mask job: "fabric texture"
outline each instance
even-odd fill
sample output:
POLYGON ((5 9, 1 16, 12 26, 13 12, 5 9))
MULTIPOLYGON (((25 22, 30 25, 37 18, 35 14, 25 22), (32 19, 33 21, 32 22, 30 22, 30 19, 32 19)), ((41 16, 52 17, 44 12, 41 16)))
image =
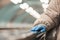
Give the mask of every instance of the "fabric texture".
POLYGON ((60 40, 60 26, 59 28, 60 22, 60 0, 51 0, 51 2, 49 4, 48 9, 47 7, 46 12, 43 13, 39 19, 38 18, 34 24, 34 26, 40 24, 45 24, 46 26, 47 32, 46 36, 46 40, 60 40))

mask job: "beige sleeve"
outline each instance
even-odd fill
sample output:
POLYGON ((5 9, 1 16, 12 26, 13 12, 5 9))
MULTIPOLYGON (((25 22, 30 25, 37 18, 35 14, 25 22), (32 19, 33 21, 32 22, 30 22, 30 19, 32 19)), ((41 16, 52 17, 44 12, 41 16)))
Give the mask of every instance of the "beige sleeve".
POLYGON ((50 31, 50 29, 55 27, 59 25, 60 15, 60 11, 59 13, 60 9, 59 7, 60 5, 60 0, 51 0, 51 1, 46 11, 47 12, 45 12, 40 16, 42 17, 38 19, 38 23, 37 20, 34 25, 38 24, 42 23, 40 24, 45 24, 48 32, 49 29, 50 31))

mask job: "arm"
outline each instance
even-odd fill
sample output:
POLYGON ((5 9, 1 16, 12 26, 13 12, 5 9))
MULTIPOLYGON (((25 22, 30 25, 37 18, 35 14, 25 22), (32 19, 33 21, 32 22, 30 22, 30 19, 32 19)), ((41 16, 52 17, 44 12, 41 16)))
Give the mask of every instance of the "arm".
MULTIPOLYGON (((46 12, 43 12, 45 13, 41 15, 40 18, 35 21, 34 26, 41 24, 47 25, 45 26, 47 30, 47 31, 53 28, 54 28, 54 27, 59 25, 59 23, 60 17, 59 19, 60 16, 59 9, 60 11, 59 6, 60 4, 59 3, 60 1, 58 0, 51 0, 51 1, 48 8, 47 8, 46 12)), ((25 39, 30 40, 26 38, 30 37, 29 38, 31 39, 35 37, 35 34, 32 38, 33 33, 32 35, 30 35, 24 38, 21 38, 25 40, 25 39)), ((38 28, 39 30, 42 26, 39 28, 38 28)), ((33 28, 33 30, 37 30, 35 29, 33 28)))
POLYGON ((47 8, 46 12, 43 12, 45 13, 41 15, 40 18, 35 21, 34 26, 38 25, 39 24, 45 24, 46 26, 47 31, 54 27, 59 25, 59 23, 60 17, 59 19, 60 15, 60 12, 59 14, 60 8, 59 10, 60 0, 51 0, 51 1, 48 8, 47 8))

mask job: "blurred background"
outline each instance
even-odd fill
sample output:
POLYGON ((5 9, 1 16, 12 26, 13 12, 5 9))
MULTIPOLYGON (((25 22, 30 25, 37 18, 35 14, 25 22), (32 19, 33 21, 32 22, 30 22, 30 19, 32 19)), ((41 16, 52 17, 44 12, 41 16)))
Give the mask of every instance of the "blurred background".
MULTIPOLYGON (((0 40, 13 40, 14 37, 18 37, 22 34, 28 33, 30 29, 31 29, 33 24, 36 19, 37 18, 35 18, 26 12, 24 11, 26 10, 22 10, 19 6, 21 4, 17 4, 17 5, 12 3, 10 0, 0 0, 0 40)), ((24 3, 30 4, 28 5, 34 9, 34 10, 40 14, 42 14, 45 10, 46 12, 46 8, 47 8, 50 1, 48 0, 22 0, 23 4, 24 3)))

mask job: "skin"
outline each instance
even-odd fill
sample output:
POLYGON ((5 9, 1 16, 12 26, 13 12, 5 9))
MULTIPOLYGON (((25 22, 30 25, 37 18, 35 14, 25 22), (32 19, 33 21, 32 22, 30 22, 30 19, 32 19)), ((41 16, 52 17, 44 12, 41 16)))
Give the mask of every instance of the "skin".
POLYGON ((0 8, 1 8, 6 5, 10 3, 10 0, 0 0, 0 8))

